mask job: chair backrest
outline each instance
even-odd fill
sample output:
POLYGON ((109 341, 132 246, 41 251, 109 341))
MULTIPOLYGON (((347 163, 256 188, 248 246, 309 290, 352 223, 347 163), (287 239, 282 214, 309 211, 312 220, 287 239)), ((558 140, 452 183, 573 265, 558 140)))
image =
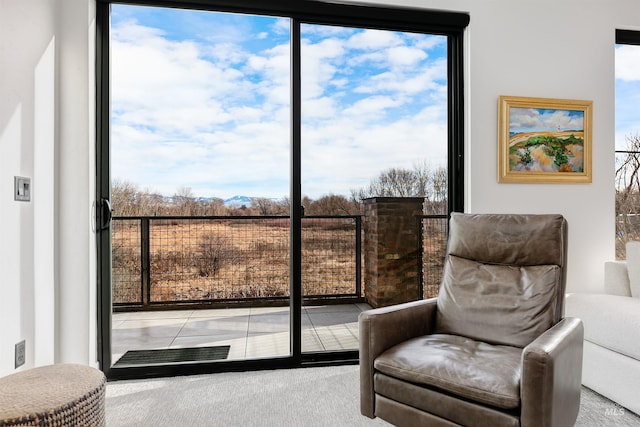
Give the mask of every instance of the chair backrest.
POLYGON ((560 215, 476 214, 453 213, 450 220, 449 237, 444 272, 439 294, 436 324, 436 332, 460 335, 492 343, 524 347, 562 318, 564 304, 567 227, 565 219, 560 215))

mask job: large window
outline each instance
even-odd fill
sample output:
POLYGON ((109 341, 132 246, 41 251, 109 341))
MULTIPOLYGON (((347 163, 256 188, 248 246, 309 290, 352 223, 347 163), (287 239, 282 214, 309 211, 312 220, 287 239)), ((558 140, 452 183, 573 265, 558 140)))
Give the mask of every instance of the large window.
MULTIPOLYGON (((463 14, 298 1, 272 4, 256 0, 126 1, 98 0, 98 40, 98 200, 104 200, 99 234, 102 368, 134 376, 159 363, 147 358, 141 366, 117 365, 134 347, 155 350, 209 346, 225 347, 225 362, 204 361, 208 370, 223 370, 226 365, 293 366, 309 360, 357 360, 357 318, 363 298, 361 279, 361 220, 364 199, 384 196, 425 198, 424 211, 445 221, 449 212, 463 210, 463 138, 462 35, 469 18, 463 14), (214 308, 213 304, 241 307, 246 311, 184 313, 184 309, 214 308), (148 314, 127 317, 119 315, 132 307, 148 314), (151 316, 151 311, 173 309, 172 316, 151 316), (354 305, 350 313, 335 308, 345 301, 354 305), (113 207, 113 222, 108 226, 108 200, 113 207), (335 306, 317 308, 328 301, 335 306)), ((171 371, 196 369, 192 363, 171 366, 171 371)))
POLYGON ((615 94, 616 98, 615 111, 616 120, 615 125, 616 175, 615 179, 616 199, 616 259, 626 259, 625 244, 628 240, 640 240, 640 112, 637 107, 640 103, 640 32, 628 31, 617 31, 616 35, 615 62, 615 94))

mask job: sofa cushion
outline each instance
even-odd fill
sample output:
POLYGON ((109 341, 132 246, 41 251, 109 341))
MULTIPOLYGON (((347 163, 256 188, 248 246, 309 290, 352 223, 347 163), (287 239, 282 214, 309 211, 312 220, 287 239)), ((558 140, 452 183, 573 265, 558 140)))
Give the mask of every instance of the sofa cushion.
POLYGON ((585 340, 640 361, 640 298, 635 298, 601 294, 585 294, 573 293, 566 296, 565 313, 567 317, 576 317, 582 319, 584 326, 584 336, 585 340))
POLYGON ((631 297, 640 298, 640 241, 628 241, 626 244, 626 254, 627 266, 630 284, 631 297))
POLYGON ((420 385, 435 387, 463 398, 505 409, 517 408, 520 404, 520 381, 522 348, 489 344, 459 336, 440 334, 434 334, 408 340, 391 348, 378 357, 374 363, 375 369, 389 376, 420 385))
POLYGON ((625 296, 630 297, 631 295, 630 285, 627 265, 626 261, 606 261, 604 265, 604 289, 606 294, 625 296))
POLYGON ((556 288, 561 272, 560 267, 553 265, 541 265, 521 267, 515 266, 486 264, 450 255, 446 259, 442 283, 437 302, 436 332, 463 336, 490 343, 524 347, 553 325, 554 314, 556 310, 556 288))

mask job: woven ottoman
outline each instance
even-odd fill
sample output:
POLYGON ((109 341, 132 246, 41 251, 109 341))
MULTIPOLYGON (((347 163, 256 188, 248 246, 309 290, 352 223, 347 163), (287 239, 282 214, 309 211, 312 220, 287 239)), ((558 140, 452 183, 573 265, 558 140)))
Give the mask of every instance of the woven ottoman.
POLYGON ((72 364, 55 364, 26 370, 0 378, 0 426, 105 426, 105 377, 102 372, 89 366, 72 364))

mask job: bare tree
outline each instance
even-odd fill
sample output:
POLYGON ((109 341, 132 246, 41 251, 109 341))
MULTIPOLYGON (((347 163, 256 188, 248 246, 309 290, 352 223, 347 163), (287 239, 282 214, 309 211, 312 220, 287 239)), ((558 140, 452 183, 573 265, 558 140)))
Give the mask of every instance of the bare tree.
POLYGON ((251 198, 251 208, 257 211, 259 215, 283 215, 288 213, 288 203, 283 201, 279 201, 267 198, 257 197, 259 198, 251 198))
POLYGON ((448 186, 448 177, 447 168, 440 166, 431 173, 429 182, 426 187, 425 202, 425 212, 429 214, 447 214, 448 186))
POLYGON ((224 205, 224 200, 220 198, 214 198, 203 199, 198 201, 198 206, 200 210, 198 212, 199 215, 210 216, 220 216, 226 214, 226 208, 224 205))
MULTIPOLYGON (((353 215, 362 214, 362 200, 371 197, 424 197, 424 212, 432 214, 446 214, 447 198, 447 170, 443 167, 432 169, 424 163, 415 165, 412 169, 390 168, 380 173, 367 187, 357 190, 352 190, 350 198, 341 195, 329 194, 314 200, 306 196, 301 200, 307 215, 353 215)), ((287 197, 279 200, 260 197, 252 198, 250 206, 227 207, 221 198, 196 198, 190 187, 179 187, 171 197, 166 197, 146 189, 142 191, 133 183, 121 180, 114 180, 112 187, 112 202, 116 216, 156 216, 179 215, 189 216, 254 215, 287 215, 290 210, 290 201, 287 197)))
POLYGON ((148 189, 140 190, 137 185, 125 180, 114 179, 112 183, 111 194, 111 200, 115 216, 148 216, 167 215, 172 213, 172 209, 161 194, 153 193, 148 189))
POLYGON ((172 197, 174 203, 178 211, 178 215, 193 215, 196 205, 193 193, 191 187, 186 187, 182 186, 184 187, 179 187, 172 197))
POLYGON ((305 206, 305 215, 352 215, 359 214, 360 212, 359 206, 348 199, 344 196, 340 195, 331 194, 325 195, 314 201, 307 199, 305 206))
POLYGON ((626 257, 625 245, 626 241, 640 239, 640 135, 626 136, 627 148, 623 152, 624 156, 616 163, 616 175, 615 179, 616 197, 615 203, 616 215, 616 258, 623 259, 626 257))
POLYGON ((448 178, 446 169, 440 166, 432 170, 425 162, 415 165, 412 169, 396 168, 391 168, 382 172, 365 188, 351 191, 352 199, 359 202, 367 198, 376 197, 425 197, 425 210, 431 213, 446 213, 447 191, 448 178))
POLYGON ((111 190, 111 202, 115 216, 122 216, 138 215, 137 202, 139 192, 136 185, 126 180, 115 179, 112 183, 111 190))

